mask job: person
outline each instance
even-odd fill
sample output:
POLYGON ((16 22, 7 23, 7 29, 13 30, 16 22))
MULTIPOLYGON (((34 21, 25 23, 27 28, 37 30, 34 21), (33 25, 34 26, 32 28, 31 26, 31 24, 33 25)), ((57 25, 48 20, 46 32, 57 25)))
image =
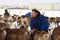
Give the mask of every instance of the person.
POLYGON ((47 21, 46 16, 40 14, 40 12, 36 9, 32 9, 32 13, 30 12, 26 13, 26 15, 24 16, 30 17, 30 26, 31 30, 33 30, 37 29, 39 31, 44 31, 48 32, 49 24, 48 19, 47 21))
POLYGON ((32 12, 30 16, 29 14, 30 18, 30 24, 31 32, 33 35, 34 37, 34 35, 37 30, 40 31, 44 31, 48 33, 49 23, 47 19, 46 20, 46 16, 40 14, 40 12, 36 9, 32 9, 32 12))
POLYGON ((10 16, 10 14, 9 14, 7 9, 5 9, 4 17, 5 16, 10 16))
POLYGON ((7 9, 5 9, 4 18, 4 22, 8 22, 8 17, 11 15, 9 14, 7 9))
POLYGON ((39 31, 44 31, 48 32, 49 24, 49 23, 45 16, 40 14, 40 12, 36 9, 32 9, 31 17, 30 22, 30 26, 31 30, 33 30, 37 29, 39 31))

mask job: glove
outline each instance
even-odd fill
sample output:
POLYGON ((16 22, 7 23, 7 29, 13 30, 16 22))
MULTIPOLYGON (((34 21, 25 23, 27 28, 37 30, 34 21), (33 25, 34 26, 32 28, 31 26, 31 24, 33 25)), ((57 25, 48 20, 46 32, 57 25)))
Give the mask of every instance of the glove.
POLYGON ((35 34, 35 32, 39 31, 35 28, 32 30, 31 29, 31 34, 35 34))

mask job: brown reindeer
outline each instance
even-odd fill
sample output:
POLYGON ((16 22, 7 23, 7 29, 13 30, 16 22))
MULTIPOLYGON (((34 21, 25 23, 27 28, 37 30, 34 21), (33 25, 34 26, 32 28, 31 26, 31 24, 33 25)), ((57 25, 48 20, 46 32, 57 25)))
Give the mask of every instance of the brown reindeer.
POLYGON ((29 22, 30 24, 29 18, 24 16, 23 14, 19 20, 20 20, 20 25, 27 29, 30 25, 29 22))
POLYGON ((55 28, 52 34, 51 39, 54 40, 60 40, 60 26, 56 28, 55 28))
POLYGON ((0 40, 5 40, 6 35, 6 31, 4 29, 9 27, 9 25, 5 23, 0 23, 0 40))
POLYGON ((26 30, 22 28, 23 29, 10 29, 6 30, 7 32, 6 40, 28 40, 29 38, 29 36, 27 35, 29 35, 27 30, 26 30))
POLYGON ((29 37, 30 37, 29 31, 27 30, 27 28, 29 26, 27 22, 27 18, 24 17, 24 18, 23 17, 21 18, 19 17, 18 19, 20 19, 18 21, 20 21, 21 23, 20 23, 21 26, 20 26, 21 28, 20 29, 6 29, 6 32, 7 32, 6 40, 29 40, 29 37), (20 20, 21 19, 21 20, 20 20))
POLYGON ((51 40, 49 38, 49 34, 47 32, 43 31, 36 31, 36 32, 34 36, 34 40, 51 40))
POLYGON ((53 31, 57 26, 56 19, 57 18, 51 17, 49 21, 50 25, 49 28, 49 32, 51 36, 53 31))
POLYGON ((21 17, 18 17, 17 20, 18 25, 22 24, 21 23, 21 17))

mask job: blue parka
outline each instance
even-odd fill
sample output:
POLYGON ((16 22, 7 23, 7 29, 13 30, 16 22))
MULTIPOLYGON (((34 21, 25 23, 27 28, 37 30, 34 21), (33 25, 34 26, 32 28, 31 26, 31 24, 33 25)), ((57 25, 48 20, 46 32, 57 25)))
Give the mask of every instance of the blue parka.
POLYGON ((49 23, 45 16, 42 15, 40 16, 36 19, 31 18, 30 21, 30 26, 31 30, 34 28, 38 29, 40 31, 44 31, 48 32, 49 24, 49 23))

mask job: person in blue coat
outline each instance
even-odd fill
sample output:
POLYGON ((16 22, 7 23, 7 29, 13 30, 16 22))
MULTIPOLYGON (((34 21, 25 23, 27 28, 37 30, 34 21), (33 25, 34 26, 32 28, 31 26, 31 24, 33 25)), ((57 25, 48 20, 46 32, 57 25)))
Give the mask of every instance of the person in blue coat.
POLYGON ((32 17, 30 19, 30 26, 31 30, 36 31, 35 29, 37 29, 39 31, 44 31, 48 32, 49 24, 48 19, 47 21, 46 16, 40 14, 40 12, 36 9, 32 9, 32 13, 30 13, 30 12, 25 15, 25 16, 29 17, 28 16, 32 17))

